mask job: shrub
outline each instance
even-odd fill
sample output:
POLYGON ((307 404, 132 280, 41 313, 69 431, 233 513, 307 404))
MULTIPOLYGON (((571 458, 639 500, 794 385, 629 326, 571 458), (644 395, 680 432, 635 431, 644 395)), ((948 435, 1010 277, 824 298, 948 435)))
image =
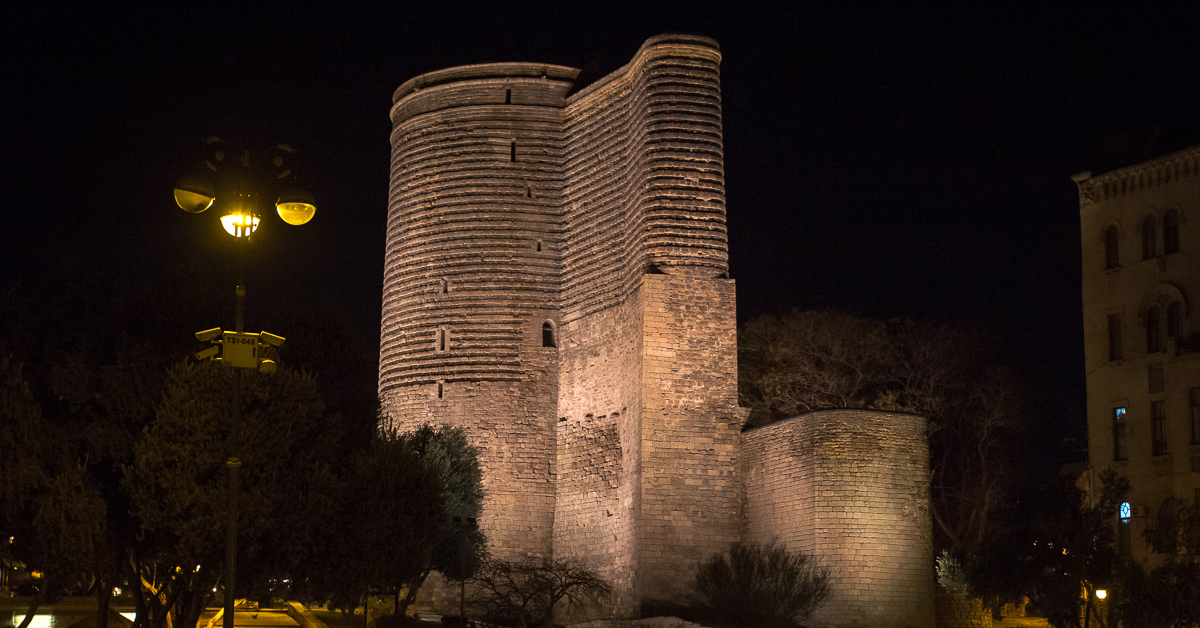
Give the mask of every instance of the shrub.
POLYGON ((814 564, 808 556, 800 552, 793 552, 773 541, 765 545, 749 543, 734 543, 727 553, 715 555, 699 567, 695 578, 694 587, 704 609, 717 620, 735 625, 792 628, 809 616, 828 596, 829 575, 827 569, 814 564))
POLYGON ((516 561, 488 560, 471 580, 480 596, 476 601, 486 608, 486 616, 493 623, 524 628, 532 628, 545 625, 552 619, 555 606, 564 599, 569 606, 579 607, 588 602, 598 602, 612 591, 610 585, 578 561, 571 559, 542 560, 531 558, 524 558, 516 561))
POLYGON ((947 550, 943 550, 937 559, 936 573, 938 582, 946 591, 965 594, 969 588, 964 571, 960 562, 950 554, 947 550))

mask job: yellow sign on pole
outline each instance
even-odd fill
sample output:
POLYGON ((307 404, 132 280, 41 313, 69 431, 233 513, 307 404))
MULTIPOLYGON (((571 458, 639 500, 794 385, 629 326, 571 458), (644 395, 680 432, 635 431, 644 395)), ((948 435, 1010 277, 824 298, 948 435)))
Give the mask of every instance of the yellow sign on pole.
POLYGON ((227 331, 223 333, 222 350, 222 361, 228 366, 235 368, 257 369, 259 367, 258 350, 260 337, 259 333, 240 333, 227 331))

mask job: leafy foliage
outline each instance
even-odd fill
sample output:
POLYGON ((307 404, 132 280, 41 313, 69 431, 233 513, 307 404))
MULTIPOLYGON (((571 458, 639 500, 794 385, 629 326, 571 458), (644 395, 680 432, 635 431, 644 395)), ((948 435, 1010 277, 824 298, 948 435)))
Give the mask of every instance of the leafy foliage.
POLYGON ((526 557, 515 561, 489 560, 485 562, 479 572, 470 582, 475 585, 476 596, 475 603, 484 606, 488 620, 521 628, 534 628, 551 623, 556 606, 564 600, 571 608, 581 608, 590 603, 598 603, 612 592, 611 586, 594 572, 575 559, 541 559, 526 557))
MULTIPOLYGON (((223 570, 228 487, 226 462, 232 428, 232 372, 218 364, 186 362, 173 366, 156 419, 138 441, 125 480, 134 509, 150 542, 133 558, 140 577, 157 597, 174 595, 184 599, 188 614, 198 613, 223 570)), ((273 375, 246 374, 241 390, 242 413, 236 452, 241 460, 238 520, 238 593, 254 599, 264 596, 281 580, 299 579, 312 550, 335 531, 317 509, 332 502, 338 486, 329 462, 339 450, 310 375, 282 367, 273 375)))
POLYGON ((1123 566, 1119 601, 1117 607, 1125 626, 1132 628, 1167 628, 1175 626, 1194 626, 1200 623, 1200 505, 1192 503, 1179 506, 1173 521, 1164 521, 1164 525, 1148 531, 1147 538, 1155 552, 1166 555, 1162 564, 1148 571, 1138 564, 1131 561, 1123 566))
POLYGON ((1020 496, 998 512, 996 531, 967 557, 965 567, 970 593, 994 608, 1027 595, 1034 608, 1044 615, 1052 625, 1060 627, 1077 626, 1084 610, 1083 590, 1092 591, 1094 582, 1111 582, 1117 564, 1113 526, 1117 503, 1128 489, 1128 482, 1110 470, 1101 475, 1103 490, 1093 506, 1086 506, 1082 492, 1065 478, 1042 485, 1026 487, 1020 496))
POLYGON ((406 434, 383 427, 367 449, 358 454, 343 484, 341 510, 344 533, 339 536, 340 544, 326 567, 322 589, 335 607, 352 608, 364 590, 396 594, 395 614, 403 615, 431 571, 436 569, 451 579, 461 580, 470 576, 479 565, 487 542, 478 528, 463 523, 476 520, 483 505, 482 475, 475 447, 470 445, 462 428, 424 426, 406 434))
POLYGON ((828 570, 816 565, 806 554, 791 551, 774 541, 765 545, 734 543, 727 553, 713 556, 700 567, 693 584, 702 604, 718 619, 737 625, 791 628, 806 618, 824 602, 830 592, 828 570))
POLYGON ((750 427, 818 410, 842 408, 864 408, 915 413, 928 418, 931 461, 931 509, 941 545, 958 552, 975 545, 986 536, 991 513, 1013 478, 1015 445, 1021 422, 1015 380, 1001 364, 986 335, 972 329, 899 320, 887 322, 831 311, 797 311, 781 316, 764 316, 749 321, 739 331, 739 402, 753 410, 750 427))

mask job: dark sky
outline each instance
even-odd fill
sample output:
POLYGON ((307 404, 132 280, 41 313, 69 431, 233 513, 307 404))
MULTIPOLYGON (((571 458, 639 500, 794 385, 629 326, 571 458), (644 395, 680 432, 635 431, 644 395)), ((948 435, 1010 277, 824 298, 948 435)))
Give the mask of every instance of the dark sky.
POLYGON ((1003 339, 1037 409, 1033 439, 1047 461, 1063 450, 1063 438, 1085 438, 1077 202, 1070 174, 1111 167, 1114 154, 1144 159, 1152 129, 1200 127, 1200 14, 1113 7, 1034 8, 975 5, 949 13, 909 8, 680 3, 437 4, 372 10, 222 9, 3 9, 4 232, 0 239, 0 285, 33 281, 65 251, 85 251, 112 261, 133 279, 185 255, 212 251, 213 217, 187 215, 172 205, 173 182, 190 168, 200 138, 214 134, 255 146, 286 142, 301 149, 321 209, 312 224, 265 231, 253 282, 348 308, 369 335, 377 335, 386 212, 390 96, 399 84, 417 74, 453 65, 499 61, 541 61, 609 72, 624 64, 647 37, 666 32, 693 32, 716 38, 722 47, 728 217, 740 318, 775 309, 836 307, 881 317, 905 316, 983 324, 1003 339))

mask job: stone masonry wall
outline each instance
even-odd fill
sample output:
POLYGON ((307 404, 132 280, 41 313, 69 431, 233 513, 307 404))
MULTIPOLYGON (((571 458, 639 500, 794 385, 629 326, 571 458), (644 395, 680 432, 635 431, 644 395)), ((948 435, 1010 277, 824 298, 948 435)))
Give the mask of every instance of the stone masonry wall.
POLYGON ((638 553, 641 576, 641 594, 644 601, 686 602, 696 567, 711 555, 723 551, 739 537, 741 524, 738 454, 741 424, 737 404, 736 341, 734 286, 733 280, 651 274, 644 277, 644 299, 641 440, 642 491, 638 553))
POLYGON ((614 585, 610 616, 635 617, 639 607, 636 550, 641 493, 641 445, 640 441, 642 322, 643 317, 641 291, 637 291, 622 303, 562 325, 560 379, 558 407, 558 465, 554 539, 554 549, 557 557, 582 559, 614 585))
POLYGON ((833 579, 830 600, 809 620, 813 626, 932 627, 934 623, 932 540, 928 486, 928 449, 923 418, 911 415, 857 410, 835 410, 807 414, 746 432, 742 439, 742 472, 745 483, 745 540, 761 543, 775 538, 791 548, 806 552, 831 569, 833 579))
POLYGON ((565 114, 565 147, 563 205, 566 214, 563 262, 563 308, 566 321, 615 304, 632 293, 644 273, 653 268, 675 275, 698 269, 703 276, 715 277, 728 271, 719 82, 720 54, 714 41, 697 36, 671 35, 648 39, 629 64, 568 98, 565 114))
POLYGON ((396 90, 392 112, 392 160, 381 337, 380 392, 389 421, 406 429, 432 420, 464 427, 480 451, 487 493, 481 523, 497 556, 511 558, 525 553, 549 557, 552 551, 557 375, 557 349, 542 346, 542 324, 557 324, 561 263, 562 225, 563 99, 577 71, 543 64, 495 64, 443 70, 412 79, 396 90))

